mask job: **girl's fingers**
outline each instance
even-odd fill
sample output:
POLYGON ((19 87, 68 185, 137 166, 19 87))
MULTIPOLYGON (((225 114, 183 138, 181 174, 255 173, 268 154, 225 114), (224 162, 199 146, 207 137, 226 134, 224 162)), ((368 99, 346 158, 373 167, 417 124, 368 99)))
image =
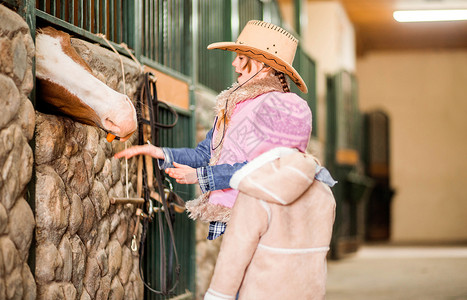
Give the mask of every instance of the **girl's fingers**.
MULTIPOLYGON (((140 154, 150 155, 151 153, 152 145, 137 145, 121 151, 117 153, 114 155, 116 158, 120 158, 124 157, 128 159, 136 155, 142 155, 140 154)), ((158 158, 160 157, 155 157, 158 158)))
POLYGON ((177 168, 182 168, 187 166, 185 165, 174 162, 173 163, 174 167, 177 168))
POLYGON ((173 168, 169 168, 164 171, 171 177, 175 179, 179 178, 181 177, 178 171, 177 173, 176 170, 173 168))
POLYGON ((133 146, 133 147, 123 150, 119 152, 114 155, 116 158, 120 158, 124 157, 128 159, 138 154, 142 153, 144 149, 141 148, 137 146, 133 146))

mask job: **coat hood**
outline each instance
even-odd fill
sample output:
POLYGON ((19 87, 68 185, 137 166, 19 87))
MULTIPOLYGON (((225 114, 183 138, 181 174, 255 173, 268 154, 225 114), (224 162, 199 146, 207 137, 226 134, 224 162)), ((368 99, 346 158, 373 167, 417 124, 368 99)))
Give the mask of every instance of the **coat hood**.
POLYGON ((278 204, 285 205, 291 204, 301 196, 310 186, 313 182, 317 165, 315 158, 311 155, 302 153, 295 149, 279 147, 262 154, 250 162, 232 176, 230 183, 231 187, 239 191, 255 198, 278 204))

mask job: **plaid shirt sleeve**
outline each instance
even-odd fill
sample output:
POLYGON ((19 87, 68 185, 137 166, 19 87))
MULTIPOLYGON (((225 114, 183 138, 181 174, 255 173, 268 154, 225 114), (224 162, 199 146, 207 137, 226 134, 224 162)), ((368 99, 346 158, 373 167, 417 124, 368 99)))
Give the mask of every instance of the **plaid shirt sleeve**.
POLYGON ((210 187, 208 177, 208 173, 206 167, 200 167, 196 169, 199 184, 202 192, 205 193, 209 191, 210 191, 210 187))
POLYGON ((209 230, 207 238, 209 240, 213 240, 217 238, 223 234, 225 232, 226 228, 226 223, 220 222, 216 222, 212 221, 214 222, 210 222, 209 226, 209 230))

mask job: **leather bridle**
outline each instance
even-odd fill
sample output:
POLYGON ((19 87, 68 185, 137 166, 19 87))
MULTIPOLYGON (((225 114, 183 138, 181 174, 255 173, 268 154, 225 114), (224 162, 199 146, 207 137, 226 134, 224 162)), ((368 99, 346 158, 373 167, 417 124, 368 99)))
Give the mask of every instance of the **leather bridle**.
MULTIPOLYGON (((142 193, 144 200, 144 206, 145 212, 141 210, 137 211, 138 219, 136 225, 137 227, 141 218, 142 230, 139 248, 139 270, 141 278, 146 288, 150 291, 156 294, 167 295, 173 294, 179 282, 181 269, 175 242, 174 229, 176 201, 184 202, 173 192, 171 182, 164 178, 163 172, 159 169, 157 160, 148 156, 144 157, 146 163, 142 163, 143 157, 139 156, 138 165, 138 193, 142 193), (157 225, 159 230, 160 276, 159 280, 160 290, 158 290, 145 281, 143 273, 143 263, 145 244, 149 223, 157 218, 157 225), (170 242, 166 246, 166 233, 164 229, 164 222, 168 229, 170 242), (168 189, 163 182, 168 182, 169 186, 168 189), (157 193, 153 188, 157 184, 157 193)), ((173 128, 176 124, 178 119, 178 115, 176 111, 166 103, 159 100, 157 96, 156 81, 154 77, 151 73, 145 73, 143 87, 141 91, 141 96, 136 106, 138 118, 138 128, 139 138, 138 143, 142 145, 148 142, 156 146, 160 146, 159 142, 160 137, 159 130, 173 128), (172 124, 163 124, 159 122, 159 107, 163 106, 174 116, 174 120, 172 124), (148 130, 145 126, 150 126, 148 130)), ((132 244, 132 250, 135 251, 135 244, 132 244)))

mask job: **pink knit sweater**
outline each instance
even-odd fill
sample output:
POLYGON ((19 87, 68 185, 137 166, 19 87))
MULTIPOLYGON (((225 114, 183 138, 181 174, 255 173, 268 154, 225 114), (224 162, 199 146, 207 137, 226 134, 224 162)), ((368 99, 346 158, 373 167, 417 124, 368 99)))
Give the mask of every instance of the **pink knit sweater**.
MULTIPOLYGON (((310 137, 312 116, 307 103, 297 95, 293 93, 270 92, 248 100, 238 103, 232 115, 229 126, 225 134, 223 146, 218 164, 233 164, 252 160, 259 155, 271 149, 278 147, 284 147, 295 148, 304 153, 310 137)), ((209 199, 210 203, 232 208, 239 191, 228 189, 212 191, 209 199)), ((214 135, 222 134, 222 125, 219 130, 215 130, 214 135)))

